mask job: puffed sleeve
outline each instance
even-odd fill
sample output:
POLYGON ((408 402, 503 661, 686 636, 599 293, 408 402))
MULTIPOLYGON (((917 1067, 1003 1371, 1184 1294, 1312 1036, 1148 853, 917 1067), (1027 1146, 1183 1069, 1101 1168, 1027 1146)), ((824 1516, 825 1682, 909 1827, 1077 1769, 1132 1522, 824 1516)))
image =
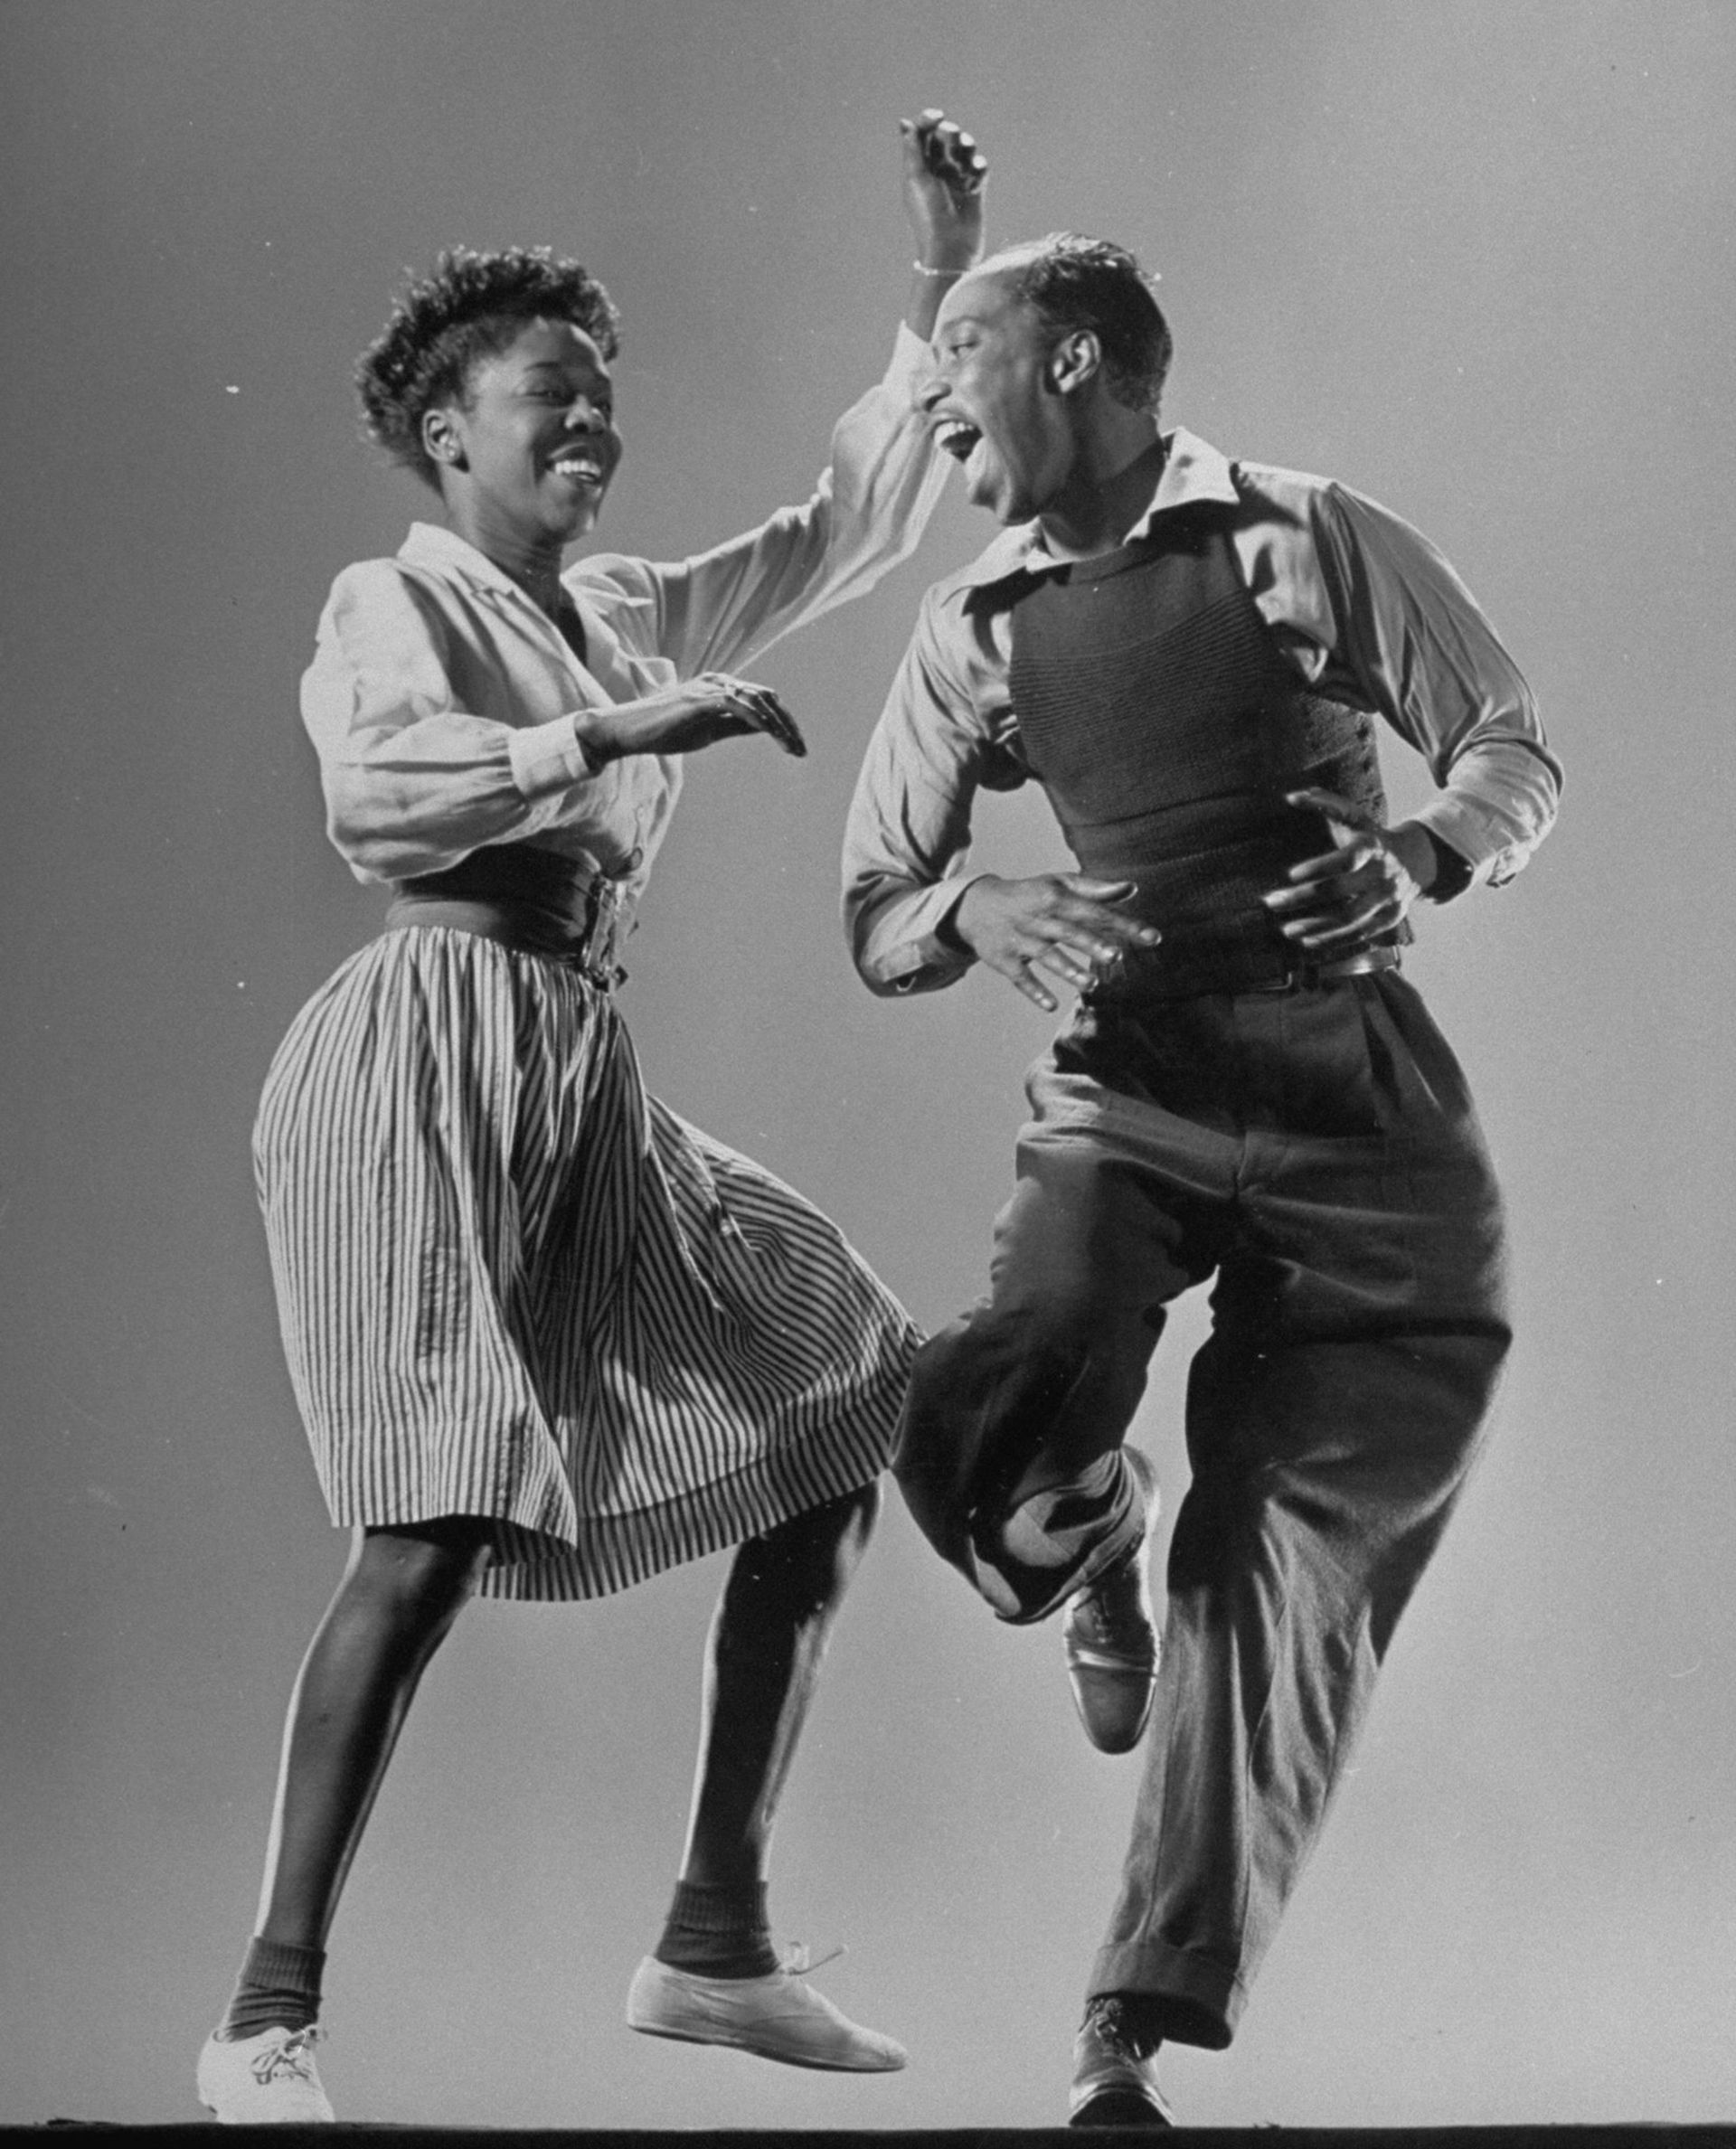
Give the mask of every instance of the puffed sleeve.
POLYGON ((392 880, 443 869, 478 847, 581 818, 582 792, 596 782, 569 715, 522 728, 466 711, 453 685, 467 657, 452 622, 412 570, 382 559, 354 565, 338 577, 320 622, 316 655, 302 682, 302 717, 318 754, 331 840, 362 879, 392 880))
POLYGON ((661 564, 602 554, 581 565, 571 579, 594 587, 623 639, 641 655, 661 655, 685 679, 708 669, 734 669, 785 634, 869 589, 917 547, 944 483, 945 469, 912 395, 925 345, 902 327, 886 376, 844 414, 835 429, 829 463, 807 504, 780 510, 760 526, 687 561, 661 564))

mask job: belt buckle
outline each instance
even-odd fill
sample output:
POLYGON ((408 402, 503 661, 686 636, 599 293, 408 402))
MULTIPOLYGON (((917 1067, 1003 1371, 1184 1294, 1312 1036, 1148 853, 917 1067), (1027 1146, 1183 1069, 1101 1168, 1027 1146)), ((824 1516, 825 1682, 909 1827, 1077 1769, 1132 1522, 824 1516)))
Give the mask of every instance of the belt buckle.
POLYGON ((611 989, 625 976, 616 960, 616 943, 620 901, 618 882, 598 872, 591 880, 586 891, 587 916, 580 946, 577 952, 579 969, 591 982, 605 990, 611 989))
POLYGON ((1401 960, 1399 950, 1389 945, 1374 945, 1326 964, 1298 966, 1294 982, 1301 985, 1326 984, 1382 972, 1399 967, 1401 960))

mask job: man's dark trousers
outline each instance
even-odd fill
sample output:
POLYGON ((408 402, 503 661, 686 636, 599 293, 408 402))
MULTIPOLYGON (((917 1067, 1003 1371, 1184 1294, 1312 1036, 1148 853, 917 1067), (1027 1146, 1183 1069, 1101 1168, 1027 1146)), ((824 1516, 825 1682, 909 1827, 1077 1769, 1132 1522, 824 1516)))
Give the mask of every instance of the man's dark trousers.
POLYGON ((1461 1070, 1412 988, 1391 971, 1316 985, 1174 999, 1142 998, 1135 978, 1090 995, 1026 1084, 1033 1115, 1018 1141, 1016 1192, 997 1221, 990 1296, 919 1354, 892 1466, 919 1526, 1005 1619, 1043 1618, 1138 1537, 1144 1502, 1121 1448, 1170 1300, 1215 1272, 1212 1334, 1190 1367, 1186 1430, 1193 1479, 1173 1532, 1159 1688, 1122 1888, 1089 1988, 1154 1995, 1165 2038, 1225 2046, 1354 1740, 1397 1619, 1433 1550, 1470 1466, 1507 1347, 1500 1202, 1461 1070))

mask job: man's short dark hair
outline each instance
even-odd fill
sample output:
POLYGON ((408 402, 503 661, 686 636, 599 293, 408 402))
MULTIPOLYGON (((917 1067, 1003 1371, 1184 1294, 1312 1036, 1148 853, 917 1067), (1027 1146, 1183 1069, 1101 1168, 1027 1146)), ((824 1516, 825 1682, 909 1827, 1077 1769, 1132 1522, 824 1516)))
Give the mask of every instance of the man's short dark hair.
POLYGON ((1061 333, 1084 328, 1095 333, 1101 347, 1106 378, 1114 399, 1135 410, 1156 415, 1173 354, 1172 335, 1155 296, 1156 278, 1146 274, 1132 252, 1109 242, 1071 232, 1060 232, 1005 250, 992 266, 1004 265, 1014 273, 1014 289, 1047 325, 1061 333))
POLYGON ((396 461, 438 490, 438 474, 421 442, 421 421, 430 408, 465 400, 471 372, 479 361, 508 350, 528 322, 542 317, 569 322, 589 334, 608 361, 618 353, 619 317, 602 284, 576 261, 554 258, 548 249, 514 249, 485 253, 460 248, 441 252, 430 275, 411 283, 395 306, 385 329, 356 362, 355 383, 363 408, 365 435, 396 461))

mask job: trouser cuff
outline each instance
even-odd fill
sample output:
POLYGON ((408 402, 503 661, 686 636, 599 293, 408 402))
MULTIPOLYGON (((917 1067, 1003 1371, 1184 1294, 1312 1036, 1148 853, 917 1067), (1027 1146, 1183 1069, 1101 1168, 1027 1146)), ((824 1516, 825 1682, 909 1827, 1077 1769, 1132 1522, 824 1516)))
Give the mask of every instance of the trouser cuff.
POLYGON ((1164 2041, 1216 2050, 1230 2046, 1246 1999, 1245 1988, 1238 1975, 1196 1953, 1182 1950, 1157 1940, 1110 1944, 1099 1950, 1088 1990, 1088 2001, 1116 1993, 1137 1993, 1146 2004, 1140 2012, 1164 2041))
POLYGON ((1033 1495, 995 1526, 991 1544, 976 1547, 976 1586, 1004 1623, 1024 1626, 1046 1620, 1143 1541, 1150 1523, 1149 1466, 1118 1447, 1091 1467, 1110 1480, 1106 1491, 1088 1485, 1086 1480, 1033 1495))

